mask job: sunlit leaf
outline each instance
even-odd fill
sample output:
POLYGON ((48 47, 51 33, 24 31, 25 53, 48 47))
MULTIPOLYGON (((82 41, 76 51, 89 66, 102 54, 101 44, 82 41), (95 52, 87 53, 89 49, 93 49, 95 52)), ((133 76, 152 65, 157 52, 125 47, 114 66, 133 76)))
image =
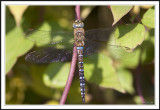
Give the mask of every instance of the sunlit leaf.
POLYGON ((133 80, 132 73, 129 71, 125 69, 121 68, 120 68, 118 69, 117 70, 118 76, 121 84, 126 91, 131 94, 133 94, 135 92, 134 89, 133 84, 133 80))
POLYGON ((6 60, 5 58, 6 62, 6 73, 8 73, 12 67, 13 67, 17 60, 17 58, 23 55, 33 47, 33 42, 29 41, 30 40, 25 39, 23 32, 21 28, 15 28, 12 31, 8 32, 7 36, 6 34, 6 60))
POLYGON ((131 49, 134 49, 135 48, 142 43, 145 37, 145 29, 143 25, 141 24, 127 24, 129 25, 124 25, 118 26, 115 32, 116 44, 121 46, 128 47, 131 49))
POLYGON ((8 6, 15 19, 16 23, 18 27, 20 26, 20 22, 23 14, 27 8, 29 6, 27 5, 10 5, 8 6))
POLYGON ((50 100, 45 103, 47 105, 59 105, 59 102, 55 100, 50 100))
POLYGON ((133 100, 134 100, 136 104, 142 104, 142 102, 139 96, 134 96, 133 100))
POLYGON ((145 38, 141 45, 139 46, 135 49, 132 51, 136 54, 135 55, 127 59, 122 59, 120 60, 121 62, 125 67, 134 68, 138 65, 141 60, 142 65, 143 64, 150 63, 153 61, 154 61, 154 47, 155 49, 154 42, 154 29, 149 30, 145 35, 145 38))
POLYGON ((144 41, 140 47, 141 51, 141 56, 140 54, 142 64, 149 63, 151 63, 154 59, 155 44, 154 37, 155 39, 154 34, 154 29, 150 29, 152 30, 149 30, 146 34, 145 40, 144 41))
POLYGON ((148 9, 154 6, 152 5, 140 5, 141 8, 148 9))
POLYGON ((139 5, 135 5, 133 8, 132 12, 135 14, 139 14, 140 10, 140 6, 139 5))
POLYGON ((70 63, 56 62, 58 63, 54 63, 50 64, 44 73, 43 80, 45 84, 46 85, 53 88, 63 88, 66 84, 67 79, 69 74, 70 67, 70 63))
POLYGON ((112 25, 114 25, 125 15, 131 10, 133 6, 111 6, 111 10, 113 15, 114 21, 112 25))
POLYGON ((153 28, 155 27, 155 9, 153 8, 151 8, 146 11, 148 12, 145 12, 145 14, 143 16, 142 20, 141 20, 144 25, 148 27, 153 28))
POLYGON ((107 46, 107 51, 111 57, 117 61, 121 62, 121 63, 125 64, 126 67, 132 68, 136 67, 139 61, 140 50, 135 47, 139 47, 137 46, 141 45, 145 38, 145 30, 143 25, 139 24, 131 24, 127 25, 121 25, 116 28, 115 27, 115 32, 113 32, 109 39, 108 44, 115 45, 117 45, 117 47, 115 46, 107 46))
POLYGON ((101 53, 100 53, 98 54, 97 54, 90 57, 84 59, 84 72, 86 80, 91 83, 95 83, 99 85, 100 86, 107 88, 115 89, 116 90, 123 93, 125 92, 124 89, 120 83, 114 67, 113 68, 113 63, 111 59, 105 55, 101 53), (103 60, 93 60, 93 58, 91 57, 96 57, 98 58, 103 57, 103 60))

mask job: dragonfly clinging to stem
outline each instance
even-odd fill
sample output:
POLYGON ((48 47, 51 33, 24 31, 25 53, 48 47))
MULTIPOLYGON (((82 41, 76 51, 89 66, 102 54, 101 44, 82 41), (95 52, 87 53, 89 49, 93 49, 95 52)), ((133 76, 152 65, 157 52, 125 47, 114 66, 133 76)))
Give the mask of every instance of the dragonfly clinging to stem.
MULTIPOLYGON (((73 44, 75 44, 77 48, 78 60, 79 60, 78 64, 79 72, 80 86, 81 92, 82 102, 85 102, 85 84, 84 71, 83 60, 83 56, 88 56, 93 54, 99 51, 103 48, 106 47, 106 41, 108 41, 109 37, 113 30, 113 28, 95 29, 87 31, 84 31, 84 23, 80 20, 76 20, 73 24, 73 26, 74 32, 52 31, 54 32, 48 31, 39 30, 37 31, 29 30, 27 33, 27 37, 29 39, 42 44, 49 43, 46 47, 40 50, 34 51, 27 54, 25 60, 26 60, 33 63, 47 63, 58 62, 71 61, 72 57, 72 52, 73 44), (30 34, 28 36, 28 33, 31 33, 33 32, 38 33, 34 36, 30 36, 30 34), (73 38, 74 35, 74 39, 70 39, 68 38, 73 38)), ((130 48, 122 46, 116 45, 108 45, 107 43, 107 47, 112 47, 111 49, 123 48, 128 49, 130 48)), ((125 54, 121 55, 124 56, 124 55, 125 54)))

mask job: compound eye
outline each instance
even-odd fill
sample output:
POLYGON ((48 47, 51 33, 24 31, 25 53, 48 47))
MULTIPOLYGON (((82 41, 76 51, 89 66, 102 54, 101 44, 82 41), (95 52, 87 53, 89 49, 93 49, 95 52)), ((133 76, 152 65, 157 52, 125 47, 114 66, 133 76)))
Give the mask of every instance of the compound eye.
POLYGON ((81 29, 82 28, 84 27, 84 23, 82 21, 80 24, 81 29))
POLYGON ((74 22, 73 24, 73 28, 76 28, 76 24, 74 22))

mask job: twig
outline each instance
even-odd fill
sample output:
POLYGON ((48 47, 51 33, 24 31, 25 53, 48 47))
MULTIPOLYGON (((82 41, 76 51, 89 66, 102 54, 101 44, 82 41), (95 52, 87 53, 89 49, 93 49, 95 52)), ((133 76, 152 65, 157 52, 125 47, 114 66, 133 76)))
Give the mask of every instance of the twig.
POLYGON ((63 93, 61 98, 60 103, 61 105, 65 104, 66 99, 70 88, 71 84, 74 74, 76 66, 77 58, 77 50, 75 45, 74 44, 73 53, 72 60, 69 74, 68 79, 66 83, 66 85, 63 93))
MULTIPOLYGON (((67 80, 65 88, 61 98, 60 103, 61 105, 65 104, 66 99, 71 85, 75 70, 76 66, 77 58, 77 51, 75 43, 74 45, 73 52, 71 66, 68 78, 68 80, 67 80)), ((78 4, 75 9, 76 15, 76 19, 80 20, 80 7, 78 4)))

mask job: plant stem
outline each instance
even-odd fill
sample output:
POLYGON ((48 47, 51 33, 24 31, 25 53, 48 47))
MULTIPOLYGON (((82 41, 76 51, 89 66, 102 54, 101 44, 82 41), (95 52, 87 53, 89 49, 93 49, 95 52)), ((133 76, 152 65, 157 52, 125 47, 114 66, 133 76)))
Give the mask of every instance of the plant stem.
POLYGON ((144 97, 143 97, 141 88, 140 83, 140 66, 137 67, 136 78, 136 82, 137 92, 139 96, 142 103, 142 104, 146 104, 145 103, 144 97))
POLYGON ((80 5, 77 5, 75 9, 76 15, 76 19, 80 20, 80 5))
MULTIPOLYGON (((77 49, 75 43, 74 45, 73 52, 71 66, 68 78, 68 80, 67 80, 65 88, 61 98, 60 103, 61 105, 65 104, 65 102, 67 98, 68 93, 71 85, 75 70, 76 66, 77 58, 77 49)), ((78 4, 75 8, 76 15, 76 19, 80 20, 80 7, 78 4)))
POLYGON ((75 44, 74 45, 73 52, 71 65, 69 74, 68 79, 66 83, 66 85, 63 93, 61 98, 60 103, 61 105, 65 104, 66 99, 71 85, 75 70, 76 66, 77 58, 77 50, 75 44))
POLYGON ((141 62, 141 58, 142 52, 141 50, 139 62, 136 73, 135 72, 136 80, 136 84, 137 92, 139 96, 142 103, 143 104, 145 104, 145 100, 143 96, 140 84, 140 72, 141 62))

